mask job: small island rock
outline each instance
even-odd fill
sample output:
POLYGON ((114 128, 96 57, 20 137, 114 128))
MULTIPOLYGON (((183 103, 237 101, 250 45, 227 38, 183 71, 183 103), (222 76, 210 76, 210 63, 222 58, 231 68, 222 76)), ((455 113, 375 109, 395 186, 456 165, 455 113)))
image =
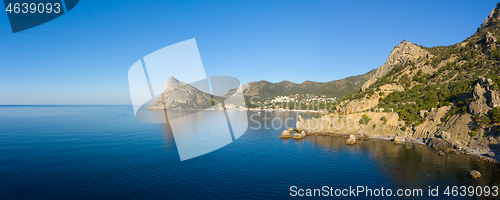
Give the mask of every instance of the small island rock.
POLYGON ((470 177, 476 179, 474 178, 478 178, 481 177, 481 173, 480 172, 475 170, 471 170, 470 172, 469 170, 469 175, 470 177))
POLYGON ((282 138, 291 138, 292 136, 288 130, 284 130, 280 135, 279 137, 282 138))
POLYGON ((346 142, 346 144, 355 144, 356 142, 356 137, 355 136, 351 134, 349 138, 346 142))
POLYGON ((295 139, 300 139, 304 137, 299 133, 295 133, 292 138, 295 139))
POLYGON ((403 142, 402 138, 398 136, 395 136, 393 140, 395 144, 402 144, 403 142))

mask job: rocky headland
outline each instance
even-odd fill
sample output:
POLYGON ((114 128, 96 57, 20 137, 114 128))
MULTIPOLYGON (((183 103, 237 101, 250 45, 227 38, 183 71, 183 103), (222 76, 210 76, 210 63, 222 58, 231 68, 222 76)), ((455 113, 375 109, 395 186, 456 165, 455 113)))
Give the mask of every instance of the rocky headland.
POLYGON ((396 144, 414 142, 436 149, 436 154, 443 156, 450 154, 468 154, 478 156, 480 159, 498 163, 500 150, 500 43, 498 39, 500 35, 500 2, 473 35, 459 43, 447 46, 424 47, 404 40, 392 50, 384 64, 378 68, 363 84, 360 91, 347 95, 332 109, 328 109, 328 114, 320 115, 310 119, 300 117, 292 131, 288 131, 290 135, 305 133, 306 137, 318 135, 337 136, 349 138, 348 144, 355 144, 353 136, 357 139, 377 139, 392 140, 396 144))

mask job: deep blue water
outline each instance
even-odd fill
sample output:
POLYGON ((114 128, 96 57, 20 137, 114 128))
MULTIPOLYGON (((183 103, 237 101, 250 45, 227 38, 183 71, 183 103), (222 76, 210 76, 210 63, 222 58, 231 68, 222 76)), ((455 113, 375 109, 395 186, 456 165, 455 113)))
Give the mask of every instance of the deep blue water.
MULTIPOLYGON (((250 129, 238 139, 226 146, 210 153, 184 161, 180 161, 173 135, 165 125, 142 123, 135 118, 131 106, 0 106, 0 199, 210 199, 235 199, 239 198, 256 199, 277 199, 290 198, 290 186, 306 189, 327 186, 343 189, 352 186, 367 186, 372 189, 422 188, 426 199, 428 186, 440 188, 439 199, 443 198, 444 186, 498 186, 500 182, 500 171, 498 166, 463 155, 437 156, 432 149, 411 144, 395 145, 389 141, 367 140, 354 146, 345 145, 345 138, 320 136, 309 136, 302 140, 278 139, 281 130, 261 128, 257 130, 250 129), (466 174, 469 169, 479 170, 483 177, 471 180, 466 174)), ((294 113, 272 113, 262 114, 255 118, 263 122, 263 117, 284 118, 297 115, 294 113)), ((249 121, 249 127, 255 127, 255 122, 249 121)))

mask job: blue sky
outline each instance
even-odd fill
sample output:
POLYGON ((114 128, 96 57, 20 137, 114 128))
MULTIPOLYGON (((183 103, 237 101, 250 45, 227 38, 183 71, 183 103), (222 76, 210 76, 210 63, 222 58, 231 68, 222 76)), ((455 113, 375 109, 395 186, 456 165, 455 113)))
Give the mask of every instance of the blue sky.
POLYGON ((298 83, 308 80, 324 82, 362 74, 383 64, 393 47, 400 43, 404 34, 406 40, 426 46, 449 45, 459 42, 472 35, 496 5, 496 1, 299 1, 292 0, 252 1, 112 1, 82 0, 72 11, 50 22, 12 35, 6 12, 0 13, 0 53, 2 60, 0 67, 0 105, 41 104, 130 104, 127 75, 129 69, 136 61, 152 52, 169 45, 192 38, 196 39, 207 75, 221 75, 237 77, 242 83, 263 80, 278 82, 286 80, 298 83))

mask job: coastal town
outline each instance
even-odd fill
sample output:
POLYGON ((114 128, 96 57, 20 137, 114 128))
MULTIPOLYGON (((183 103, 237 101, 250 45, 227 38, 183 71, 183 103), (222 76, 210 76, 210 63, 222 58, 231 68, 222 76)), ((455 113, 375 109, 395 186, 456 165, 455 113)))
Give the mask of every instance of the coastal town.
POLYGON ((309 112, 328 112, 328 110, 333 110, 337 105, 337 97, 328 97, 324 95, 319 96, 311 94, 293 94, 295 95, 274 96, 276 97, 260 98, 256 97, 250 99, 250 103, 247 104, 246 109, 251 110, 283 111, 309 112))

